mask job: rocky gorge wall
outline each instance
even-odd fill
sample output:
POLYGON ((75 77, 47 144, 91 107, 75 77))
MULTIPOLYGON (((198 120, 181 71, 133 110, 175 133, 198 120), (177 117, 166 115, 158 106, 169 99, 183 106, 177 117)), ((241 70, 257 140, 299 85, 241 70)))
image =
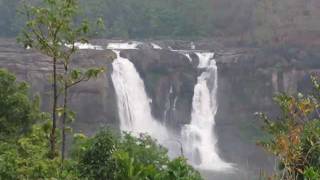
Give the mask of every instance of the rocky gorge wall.
MULTIPOLYGON (((231 48, 212 41, 201 41, 192 43, 184 41, 158 41, 157 43, 163 49, 155 49, 147 43, 143 44, 139 49, 125 50, 121 51, 121 56, 128 58, 132 61, 144 81, 148 95, 152 101, 151 106, 154 117, 173 129, 177 130, 190 121, 194 86, 201 71, 197 67, 199 60, 194 53, 190 52, 191 61, 183 52, 174 51, 171 49, 190 50, 194 49, 217 52, 215 56, 218 67, 218 110, 215 129, 218 136, 218 142, 221 156, 229 162, 233 162, 247 169, 257 171, 261 168, 271 168, 274 163, 272 158, 266 156, 264 152, 254 144, 261 134, 259 127, 260 123, 254 116, 254 112, 266 112, 276 115, 276 109, 272 101, 274 93, 283 91, 293 93, 310 89, 309 75, 313 72, 320 72, 320 53, 316 50, 306 50, 300 48, 265 50, 250 48, 231 48)), ((70 101, 71 106, 77 113, 77 120, 73 125, 75 130, 83 132, 90 135, 95 133, 98 129, 107 126, 119 127, 119 120, 117 109, 117 103, 114 89, 111 79, 112 68, 111 64, 116 55, 110 50, 81 50, 75 55, 73 67, 86 67, 101 66, 106 67, 106 73, 96 80, 85 82, 71 90, 70 101)), ((50 59, 32 50, 26 50, 17 45, 13 39, 0 39, 0 68, 6 68, 16 74, 18 79, 31 83, 32 94, 41 93, 43 109, 47 109, 50 102, 50 84, 48 80, 50 76, 50 59)), ((107 46, 108 40, 94 40, 92 43, 107 46)))
MULTIPOLYGON (((71 89, 69 102, 71 106, 77 113, 77 120, 74 124, 75 130, 90 134, 94 134, 100 126, 111 125, 117 127, 118 120, 117 107, 112 83, 108 74, 104 74, 96 80, 84 82, 78 86, 71 89)), ((50 80, 51 62, 49 58, 38 53, 32 50, 27 50, 22 48, 11 39, 0 40, 0 68, 5 68, 17 75, 17 79, 28 82, 31 86, 31 90, 30 94, 34 95, 39 94, 41 95, 42 106, 44 110, 50 109, 49 105, 51 100, 50 87, 51 89, 50 80)), ((72 66, 83 67, 91 67, 102 66, 109 70, 114 54, 110 51, 103 51, 83 50, 74 57, 75 62, 72 66)))
POLYGON ((216 58, 219 69, 219 84, 218 97, 219 107, 216 119, 216 130, 219 136, 219 147, 221 151, 229 161, 236 162, 246 162, 248 167, 258 170, 261 168, 268 169, 275 164, 272 158, 266 158, 263 151, 255 145, 256 140, 262 136, 260 127, 261 123, 255 116, 255 112, 265 112, 275 118, 278 113, 276 104, 273 102, 272 98, 276 93, 285 92, 292 94, 300 92, 304 93, 312 91, 312 87, 310 79, 310 74, 320 72, 320 53, 316 50, 300 48, 296 48, 267 50, 257 49, 225 49, 217 53, 216 58))

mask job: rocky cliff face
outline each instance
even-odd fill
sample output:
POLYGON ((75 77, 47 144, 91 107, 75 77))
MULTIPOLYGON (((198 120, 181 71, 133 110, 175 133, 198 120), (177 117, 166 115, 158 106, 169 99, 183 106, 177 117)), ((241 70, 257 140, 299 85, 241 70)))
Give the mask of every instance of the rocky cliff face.
MULTIPOLYGON (((77 121, 73 124, 76 130, 89 134, 93 134, 99 128, 106 125, 117 126, 119 121, 118 120, 116 101, 112 82, 108 74, 104 74, 98 79, 85 82, 78 86, 71 89, 70 98, 70 105, 77 113, 77 121)), ((32 50, 25 50, 15 43, 15 41, 10 39, 11 40, 0 40, 0 68, 6 68, 15 74, 19 80, 27 81, 31 86, 31 90, 30 94, 35 94, 39 93, 41 96, 43 110, 47 110, 50 109, 49 105, 51 100, 50 89, 51 88, 50 81, 51 62, 49 58, 38 53, 32 50)), ((83 50, 74 57, 75 60, 73 66, 82 67, 92 67, 101 66, 105 67, 109 70, 112 70, 110 64, 112 61, 114 55, 112 51, 105 51, 83 50)))
MULTIPOLYGON (((134 63, 145 83, 148 95, 152 100, 152 112, 155 117, 173 129, 180 129, 182 124, 188 123, 190 119, 194 86, 201 71, 197 67, 199 61, 194 53, 190 53, 191 61, 181 52, 173 51, 169 49, 194 49, 192 48, 216 52, 216 59, 219 73, 218 102, 219 106, 216 121, 216 131, 218 135, 220 152, 225 159, 250 169, 268 168, 273 164, 273 160, 269 158, 255 145, 255 140, 260 136, 259 123, 254 116, 254 112, 269 112, 275 116, 276 112, 272 99, 274 93, 283 91, 293 93, 310 89, 309 76, 311 72, 320 72, 320 54, 316 49, 307 51, 302 48, 281 49, 273 50, 227 48, 217 43, 209 41, 204 41, 192 43, 181 41, 161 41, 156 43, 164 49, 152 49, 150 45, 143 45, 139 50, 121 50, 121 56, 128 58, 134 63)), ((76 130, 89 134, 93 134, 100 128, 104 126, 118 127, 119 119, 117 111, 117 103, 114 88, 110 76, 112 72, 111 64, 116 55, 111 50, 81 50, 74 58, 73 66, 82 67, 103 66, 107 68, 107 72, 96 80, 92 80, 72 89, 70 99, 71 106, 77 113, 77 120, 73 125, 76 130)), ((30 50, 26 50, 17 45, 14 40, 2 39, 0 43, 0 67, 8 69, 16 74, 18 79, 28 81, 32 88, 32 94, 41 93, 43 108, 46 109, 50 103, 50 85, 49 80, 51 67, 49 58, 30 50)), ((106 45, 108 41, 96 39, 95 43, 106 45)))
MULTIPOLYGON (((179 125, 189 123, 190 119, 193 90, 198 74, 196 68, 197 64, 197 60, 190 62, 187 57, 180 53, 174 52, 170 50, 154 50, 150 47, 143 47, 139 50, 122 50, 121 56, 129 58, 135 65, 141 76, 145 81, 147 92, 152 101, 152 113, 158 119, 166 123, 174 129, 179 128, 179 125)), ((107 69, 106 73, 96 80, 91 80, 71 89, 70 96, 70 102, 71 106, 77 113, 77 120, 74 124, 75 130, 91 134, 95 132, 100 128, 104 126, 113 126, 118 127, 119 120, 118 117, 116 97, 111 79, 112 68, 111 64, 116 55, 110 50, 80 50, 74 57, 73 66, 78 67, 92 67, 101 66, 107 69)), ((32 50, 27 50, 22 48, 11 39, 2 39, 0 42, 0 67, 8 69, 17 75, 17 79, 26 81, 31 83, 32 93, 40 93, 44 110, 48 110, 51 98, 50 93, 50 74, 51 68, 50 59, 32 50)), ((106 45, 108 41, 96 41, 97 43, 106 45)), ((163 45, 171 45, 172 42, 164 42, 163 45)))
POLYGON ((320 54, 315 50, 303 50, 303 48, 292 48, 290 49, 263 50, 259 49, 241 49, 223 50, 217 53, 216 57, 219 69, 219 85, 218 96, 219 107, 216 119, 217 124, 216 129, 219 136, 219 146, 226 159, 235 162, 242 162, 247 161, 248 165, 257 170, 264 167, 266 168, 275 163, 271 159, 266 157, 263 152, 256 148, 255 142, 261 135, 259 126, 261 124, 254 115, 255 112, 265 112, 272 116, 277 116, 277 107, 271 99, 277 92, 285 92, 293 94, 300 92, 306 92, 312 90, 310 79, 310 74, 320 72, 320 54))

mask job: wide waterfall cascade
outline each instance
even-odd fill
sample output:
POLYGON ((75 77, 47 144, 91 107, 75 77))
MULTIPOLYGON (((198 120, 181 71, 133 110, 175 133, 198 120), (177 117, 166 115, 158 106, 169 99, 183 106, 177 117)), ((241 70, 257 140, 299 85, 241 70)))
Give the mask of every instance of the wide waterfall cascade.
POLYGON ((217 146, 217 139, 214 133, 215 117, 217 110, 217 102, 216 98, 218 82, 218 76, 216 63, 214 59, 213 60, 214 53, 196 53, 199 58, 199 64, 198 68, 204 69, 204 71, 198 78, 197 83, 194 89, 194 94, 193 98, 191 120, 190 124, 184 126, 181 134, 185 152, 190 162, 196 167, 201 169, 221 171, 232 168, 232 165, 223 161, 219 156, 217 146))
POLYGON ((80 49, 85 49, 100 50, 105 50, 101 47, 103 46, 88 44, 90 43, 81 43, 77 42, 79 43, 75 43, 75 46, 79 48, 80 49))
MULTIPOLYGON (((73 45, 77 48, 83 50, 104 50, 102 46, 97 45, 93 45, 88 43, 86 43, 77 42, 73 45)), ((68 44, 66 44, 64 45, 68 48, 72 48, 72 45, 68 44)))
POLYGON ((120 119, 120 130, 130 132, 134 134, 147 133, 158 140, 160 143, 165 144, 165 142, 169 137, 167 129, 161 123, 154 119, 151 113, 150 100, 147 95, 145 89, 144 83, 136 69, 133 63, 129 60, 125 58, 120 57, 120 51, 114 51, 117 55, 117 57, 112 64, 113 70, 111 77, 114 85, 117 97, 117 102, 120 119))
POLYGON ((116 42, 110 43, 107 45, 107 49, 121 50, 130 49, 138 49, 138 46, 142 44, 143 44, 143 43, 135 41, 130 41, 132 42, 116 42))

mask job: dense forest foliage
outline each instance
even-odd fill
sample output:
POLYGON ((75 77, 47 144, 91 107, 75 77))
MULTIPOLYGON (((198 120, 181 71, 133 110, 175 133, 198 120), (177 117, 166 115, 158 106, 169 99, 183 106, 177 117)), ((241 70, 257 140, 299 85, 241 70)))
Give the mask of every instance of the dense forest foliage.
MULTIPOLYGON (((96 0, 90 1, 84 0, 80 0, 81 5, 81 13, 83 17, 78 16, 80 19, 85 18, 92 20, 102 16, 104 20, 106 28, 105 32, 98 35, 103 37, 124 38, 139 38, 162 37, 188 37, 203 36, 210 33, 208 32, 212 30, 212 19, 210 2, 209 0, 188 0, 184 1, 168 0, 163 1, 155 0, 96 0)), ((17 28, 23 24, 23 20, 21 20, 21 16, 14 11, 16 8, 20 9, 24 1, 18 0, 1 0, 0 5, 1 19, 5 19, 0 26, 2 30, 0 33, 3 36, 14 36, 18 32, 17 28)), ((38 3, 38 0, 31 0, 27 3, 38 3)))
POLYGON ((44 0, 39 4, 26 5, 24 11, 26 18, 25 24, 18 39, 25 47, 30 47, 49 57, 52 68, 51 75, 48 81, 52 85, 50 91, 52 100, 50 104, 51 112, 40 112, 40 101, 39 97, 31 98, 28 83, 18 82, 13 74, 4 69, 0 69, 0 179, 9 180, 47 179, 72 180, 100 180, 104 179, 113 180, 137 180, 141 179, 164 180, 202 180, 200 173, 187 163, 187 159, 180 157, 169 159, 167 150, 146 134, 136 136, 123 132, 115 132, 111 130, 103 130, 92 137, 87 137, 83 134, 74 134, 70 125, 76 118, 75 113, 69 108, 68 104, 70 97, 69 92, 72 87, 80 83, 97 77, 104 72, 103 68, 76 69, 70 65, 73 56, 78 49, 75 44, 79 42, 87 42, 90 27, 87 21, 78 19, 78 4, 78 0, 44 0), (74 139, 67 144, 67 134, 74 139), (58 71, 57 66, 63 67, 63 71, 58 71), (64 100, 59 102, 59 97, 64 100))
POLYGON ((209 6, 210 2, 209 0, 188 0, 184 1, 168 0, 163 1, 155 0, 101 0, 89 1, 81 0, 86 10, 84 11, 89 17, 102 16, 105 22, 107 29, 103 35, 107 37, 136 38, 165 37, 171 36, 174 37, 191 37, 204 35, 209 33, 208 31, 212 28, 211 17, 212 17, 209 6))
MULTIPOLYGON (((4 69, 0 69, 0 180, 34 180, 38 179, 75 180, 100 180, 104 179, 113 180, 136 180, 141 179, 164 180, 202 180, 200 174, 190 166, 185 158, 181 157, 171 160, 169 158, 166 149, 159 145, 155 140, 148 136, 142 134, 138 137, 134 137, 129 134, 122 134, 109 129, 103 130, 95 136, 89 138, 82 134, 73 134, 73 143, 69 155, 66 159, 62 160, 59 152, 55 157, 51 158, 50 141, 50 135, 52 126, 50 114, 39 110, 39 97, 29 98, 29 87, 27 83, 17 81, 14 75, 4 69)), ((56 136, 57 146, 62 146, 62 136, 56 136)), ((60 128, 57 132, 61 132, 60 128)))
MULTIPOLYGON (((105 26, 105 32, 99 33, 98 37, 115 38, 187 38, 212 37, 216 36, 223 37, 232 37, 236 38, 240 41, 253 42, 262 44, 269 43, 280 43, 288 41, 294 41, 313 40, 313 35, 317 35, 320 30, 320 26, 317 22, 320 16, 320 3, 316 0, 210 0, 104 0, 81 0, 81 7, 82 17, 92 20, 102 16, 105 26)), ((22 0, 0 0, 0 27, 1 29, 0 36, 15 36, 24 22, 20 15, 13 10, 17 9, 21 9, 22 0)), ((27 2, 36 2, 39 0, 32 0, 27 2)))

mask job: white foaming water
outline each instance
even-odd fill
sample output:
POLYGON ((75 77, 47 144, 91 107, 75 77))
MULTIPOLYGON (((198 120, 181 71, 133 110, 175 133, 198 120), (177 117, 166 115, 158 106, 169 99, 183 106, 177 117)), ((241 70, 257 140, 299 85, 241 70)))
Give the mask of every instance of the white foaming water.
POLYGON ((225 162, 220 158, 218 154, 217 143, 217 139, 214 133, 215 117, 217 110, 217 106, 216 93, 217 95, 218 77, 217 68, 215 60, 213 59, 214 53, 196 53, 199 58, 199 64, 198 68, 205 68, 205 72, 202 73, 198 78, 197 83, 194 89, 194 95, 193 99, 192 108, 191 122, 189 125, 185 125, 182 130, 182 139, 184 144, 184 148, 187 156, 191 164, 198 168, 202 169, 219 171, 223 171, 232 168, 232 165, 225 162))
POLYGON ((158 45, 154 43, 151 43, 151 44, 154 50, 155 49, 161 49, 163 48, 158 45))
POLYGON ((185 55, 188 59, 191 63, 192 61, 192 59, 189 53, 185 53, 185 55))
POLYGON ((167 116, 169 111, 171 107, 170 96, 172 96, 173 92, 173 88, 171 84, 169 91, 169 95, 167 100, 165 104, 164 116, 163 116, 164 118, 163 119, 165 124, 167 122, 168 118, 167 116))
POLYGON ((192 43, 191 41, 190 46, 193 51, 194 49, 195 51, 196 47, 193 41, 192 43))
POLYGON ((164 143, 169 137, 167 129, 161 124, 152 117, 150 105, 150 100, 147 95, 145 89, 144 83, 133 64, 130 60, 120 57, 120 51, 114 51, 117 55, 117 57, 112 64, 113 70, 111 77, 116 91, 117 99, 117 103, 119 112, 120 120, 120 130, 130 132, 136 135, 142 133, 147 133, 158 140, 160 143, 164 143))
POLYGON ((178 100, 178 96, 176 97, 175 97, 173 105, 173 109, 175 112, 176 108, 176 105, 178 100))
POLYGON ((119 42, 109 43, 107 47, 107 49, 119 50, 132 49, 138 49, 138 46, 142 44, 141 42, 131 41, 133 42, 119 42))
MULTIPOLYGON (((103 50, 103 48, 101 46, 89 44, 90 43, 83 43, 77 42, 76 44, 75 42, 75 47, 77 47, 79 49, 86 49, 99 50, 103 50)), ((72 45, 66 44, 65 45, 66 47, 71 48, 72 48, 72 45)))
POLYGON ((216 65, 210 65, 210 64, 213 60, 214 64, 215 62, 213 59, 214 53, 196 53, 199 59, 199 63, 198 68, 208 68, 209 70, 213 68, 217 69, 216 65))
MULTIPOLYGON (((194 94, 192 108, 192 118, 190 124, 183 126, 181 134, 181 140, 185 154, 191 164, 198 168, 206 170, 223 171, 229 170, 233 168, 232 164, 224 162, 218 155, 217 143, 217 139, 214 133, 215 117, 217 110, 216 94, 217 92, 217 67, 212 53, 196 53, 200 61, 198 68, 206 70, 198 77, 198 81, 194 89, 194 94)), ((132 62, 125 58, 120 57, 120 51, 114 51, 118 58, 112 63, 113 71, 111 76, 116 91, 118 108, 120 120, 120 130, 130 132, 136 135, 140 133, 147 133, 158 140, 161 144, 169 148, 169 153, 171 153, 171 157, 177 156, 177 145, 175 138, 164 125, 158 122, 151 114, 150 100, 146 93, 144 83, 132 62), (170 140, 172 141, 170 145, 170 140)), ((177 98, 174 99, 174 108, 175 109, 177 98)), ((170 94, 174 90, 170 90, 170 94)))

